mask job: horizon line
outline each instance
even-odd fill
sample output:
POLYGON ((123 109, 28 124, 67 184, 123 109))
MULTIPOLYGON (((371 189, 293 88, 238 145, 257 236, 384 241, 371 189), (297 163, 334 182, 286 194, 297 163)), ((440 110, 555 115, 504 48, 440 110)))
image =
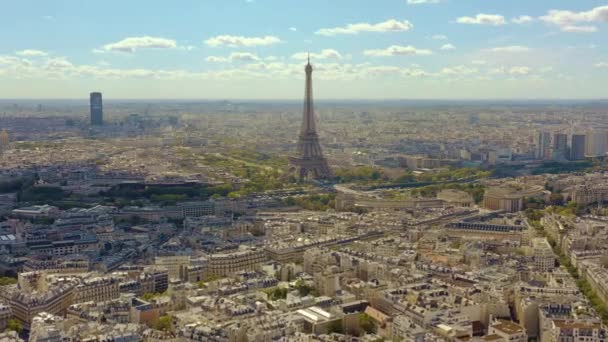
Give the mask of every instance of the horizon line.
MULTIPOLYGON (((315 101, 368 101, 372 102, 385 101, 608 101, 608 97, 604 98, 588 97, 590 98, 548 98, 541 97, 537 98, 315 98, 315 101)), ((110 98, 104 97, 103 101, 215 101, 213 102, 222 101, 302 101, 302 98, 136 98, 119 98, 110 98)), ((84 101, 89 101, 89 97, 42 98, 28 97, 19 97, 15 98, 0 98, 0 101, 84 101)))

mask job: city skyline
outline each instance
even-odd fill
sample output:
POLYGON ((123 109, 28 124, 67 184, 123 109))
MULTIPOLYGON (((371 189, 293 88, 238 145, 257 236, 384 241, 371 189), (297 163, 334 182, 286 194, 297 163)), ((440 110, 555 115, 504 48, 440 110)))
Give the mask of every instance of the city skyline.
POLYGON ((608 0, 465 0, 229 0, 133 1, 22 0, 3 2, 0 17, 0 342, 120 341, 131 342, 334 342, 338 341, 469 342, 608 342, 608 98, 605 84, 608 79, 608 0))
POLYGON ((605 44, 608 4, 604 1, 537 1, 533 3, 519 1, 489 3, 482 1, 457 2, 453 0, 412 0, 384 1, 381 7, 361 1, 310 2, 297 4, 266 0, 243 0, 218 3, 187 1, 179 6, 108 1, 102 5, 65 0, 48 3, 23 2, 6 4, 0 18, 5 29, 0 31, 0 92, 2 98, 83 98, 91 91, 102 91, 108 98, 157 99, 301 99, 302 70, 308 52, 316 70, 319 99, 505 99, 604 98, 603 82, 608 74, 608 49, 605 44))

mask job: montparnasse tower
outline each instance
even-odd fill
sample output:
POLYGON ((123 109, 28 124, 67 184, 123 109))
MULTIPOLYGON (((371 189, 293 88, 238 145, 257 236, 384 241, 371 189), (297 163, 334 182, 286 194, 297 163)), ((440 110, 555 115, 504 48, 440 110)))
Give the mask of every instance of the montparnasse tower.
POLYGON ((10 141, 9 136, 5 128, 0 133, 0 153, 4 152, 7 148, 8 149, 10 141))

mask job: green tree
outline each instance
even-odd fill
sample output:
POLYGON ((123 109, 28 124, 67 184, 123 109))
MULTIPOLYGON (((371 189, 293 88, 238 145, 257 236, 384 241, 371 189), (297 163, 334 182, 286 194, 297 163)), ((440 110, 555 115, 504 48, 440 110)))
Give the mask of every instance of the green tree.
POLYGON ((286 288, 274 287, 276 288, 272 288, 265 291, 267 294, 269 299, 272 300, 285 299, 289 290, 286 288))
POLYGON ((558 193, 552 193, 550 196, 549 201, 551 205, 559 205, 563 204, 564 200, 564 196, 562 194, 558 193))
POLYGON ((384 172, 380 169, 369 166, 359 166, 352 168, 344 168, 335 170, 336 180, 340 183, 358 182, 365 183, 371 183, 375 182, 379 180, 388 180, 388 178, 384 172))
POLYGON ((154 327, 158 330, 165 331, 171 331, 172 329, 172 317, 169 315, 165 315, 161 317, 160 317, 156 323, 154 327))
POLYGON ((377 332, 376 331, 376 326, 375 322, 370 316, 365 313, 360 313, 358 316, 359 325, 363 331, 364 331, 369 334, 377 332))
POLYGON ((0 286, 10 285, 18 283, 16 278, 8 277, 0 277, 0 286))
POLYGON ((300 296, 305 296, 309 295, 318 296, 318 292, 317 291, 314 287, 307 285, 304 281, 300 279, 301 280, 296 281, 294 288, 298 290, 300 296))
POLYGON ((335 194, 315 194, 304 196, 293 197, 289 197, 284 201, 288 205, 294 205, 290 203, 294 203, 303 208, 308 210, 323 211, 334 207, 335 203, 335 194))
POLYGON ((340 318, 339 320, 335 320, 329 323, 328 326, 328 334, 336 333, 339 334, 343 334, 344 332, 342 321, 340 318))
POLYGON ((540 221, 540 220, 543 216, 544 215, 542 210, 537 210, 529 208, 525 210, 524 213, 528 220, 533 221, 540 221))
POLYGON ((42 203, 50 203, 61 200, 68 195, 59 187, 51 186, 45 186, 33 186, 26 189, 20 193, 18 197, 20 201, 42 203))
POLYGON ((147 292, 149 293, 144 293, 140 298, 144 300, 145 301, 149 301, 153 299, 158 297, 163 296, 163 293, 159 293, 147 292))
POLYGON ((23 326, 21 322, 15 319, 10 319, 7 324, 7 329, 10 330, 14 331, 18 333, 21 333, 23 329, 23 326))
POLYGON ((159 195, 153 194, 155 195, 151 195, 151 200, 157 202, 164 202, 170 204, 174 204, 178 201, 182 201, 187 199, 188 197, 187 195, 183 194, 163 194, 159 195))

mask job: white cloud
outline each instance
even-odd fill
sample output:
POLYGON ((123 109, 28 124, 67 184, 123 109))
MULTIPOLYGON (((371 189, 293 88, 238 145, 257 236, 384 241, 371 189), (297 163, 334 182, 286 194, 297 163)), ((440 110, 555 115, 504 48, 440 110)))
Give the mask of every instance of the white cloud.
POLYGON ((413 5, 422 4, 435 4, 440 2, 440 0, 407 0, 407 4, 413 5))
POLYGON ((551 10, 545 15, 540 17, 540 19, 548 23, 562 27, 562 28, 575 25, 582 22, 608 22, 608 6, 599 6, 601 7, 596 7, 588 11, 576 12, 565 10, 551 10))
POLYGON ((157 37, 144 36, 140 37, 129 37, 117 42, 104 45, 104 51, 114 51, 132 53, 139 49, 166 49, 175 48, 177 45, 175 40, 157 37))
POLYGON ((401 68, 394 66, 372 66, 374 67, 369 67, 365 69, 366 74, 371 75, 396 74, 401 72, 401 68))
POLYGON ((585 23, 608 22, 608 6, 599 6, 601 7, 596 7, 588 11, 576 12, 565 10, 551 10, 545 15, 538 18, 545 22, 559 27, 563 32, 576 33, 593 33, 598 31, 598 27, 591 25, 580 25, 581 23, 585 23))
MULTIPOLYGON (((328 64, 320 64, 317 68, 317 74, 319 78, 330 80, 338 79, 342 80, 363 79, 391 77, 419 77, 428 76, 428 74, 423 70, 419 68, 404 68, 388 65, 370 65, 369 63, 355 64, 330 63, 328 64)), ((297 75, 301 74, 301 68, 299 65, 294 68, 294 71, 297 75)))
POLYGON ((261 59, 255 54, 247 52, 232 52, 228 57, 220 56, 208 56, 206 59, 207 62, 218 63, 227 63, 236 61, 243 62, 256 62, 261 59))
POLYGON ((431 36, 432 39, 437 40, 446 40, 448 39, 447 36, 443 35, 435 35, 431 36))
POLYGON ((298 30, 297 29, 296 27, 289 27, 289 30, 294 32, 298 30))
POLYGON ((429 74, 423 70, 418 68, 414 69, 404 68, 406 69, 402 69, 402 75, 410 77, 414 77, 429 76, 429 74))
POLYGON ((450 67, 446 67, 442 69, 440 73, 444 75, 455 76, 460 76, 474 74, 479 72, 480 71, 476 68, 471 68, 463 65, 459 65, 459 66, 450 67))
POLYGON ((230 59, 228 57, 220 56, 209 56, 204 59, 208 62, 215 63, 225 63, 230 62, 230 59))
POLYGON ((525 24, 534 21, 534 18, 530 16, 526 15, 523 15, 516 18, 511 19, 512 22, 516 24, 525 24))
POLYGON ((531 68, 523 66, 514 66, 516 67, 511 67, 509 70, 509 74, 514 75, 526 75, 530 74, 531 70, 531 68))
POLYGON ((497 26, 506 24, 506 20, 505 20, 504 16, 496 14, 486 14, 480 13, 474 17, 470 17, 466 16, 457 18, 456 23, 466 24, 489 25, 497 26))
POLYGON ((551 72, 555 69, 551 66, 544 66, 546 67, 542 67, 538 70, 542 73, 546 73, 551 72))
POLYGON ((489 70, 489 74, 505 74, 507 72, 505 67, 497 67, 489 70))
POLYGON ((234 47, 251 46, 262 46, 276 44, 282 42, 279 38, 274 36, 254 37, 235 36, 227 35, 221 35, 214 37, 210 38, 205 41, 206 44, 213 47, 224 46, 234 47))
POLYGON ((577 33, 593 33, 598 31, 598 28, 595 26, 585 26, 570 25, 561 27, 562 32, 577 33))
MULTIPOLYGON (((337 51, 333 49, 324 49, 319 53, 310 53, 310 58, 314 60, 333 59, 341 59, 343 58, 341 54, 337 51)), ((292 58, 302 60, 306 60, 308 57, 309 53, 305 52, 299 52, 292 55, 292 58)))
POLYGON ((21 79, 25 78, 48 79, 62 79, 82 77, 91 77, 97 79, 114 79, 134 77, 151 77, 160 78, 193 77, 198 74, 180 70, 159 70, 137 69, 122 69, 108 68, 107 65, 76 65, 65 58, 61 57, 47 58, 40 58, 31 62, 27 60, 11 56, 0 56, 0 64, 3 68, 3 77, 8 77, 21 79))
POLYGON ((46 63, 46 67, 50 69, 62 69, 69 68, 73 67, 73 64, 66 59, 62 57, 63 58, 55 58, 49 59, 46 63))
POLYGON ((21 60, 22 59, 12 56, 4 56, 0 55, 0 65, 13 65, 18 64, 21 60))
POLYGON ((388 56, 411 55, 431 55, 433 52, 427 49, 418 49, 410 45, 406 46, 392 45, 385 49, 376 49, 366 50, 362 53, 367 56, 381 56, 383 57, 388 56))
POLYGON ((530 51, 530 48, 525 46, 514 45, 512 46, 496 47, 491 49, 492 52, 503 52, 510 53, 521 52, 525 52, 530 51))
POLYGON ((20 56, 29 57, 44 57, 48 55, 48 53, 40 50, 28 49, 24 49, 26 50, 17 51, 15 54, 20 56))
MULTIPOLYGON (((90 65, 77 65, 64 58, 45 58, 37 59, 29 63, 24 59, 14 56, 0 56, 0 64, 3 78, 75 79, 80 78, 103 79, 128 79, 199 80, 286 80, 301 79, 303 75, 301 63, 290 63, 265 60, 256 56, 258 60, 235 65, 227 65, 224 69, 198 72, 180 69, 145 69, 141 68, 129 69, 114 68, 104 64, 90 65)), ((493 74, 509 76, 514 79, 524 76, 533 77, 535 74, 531 68, 522 66, 504 67, 488 70, 489 74, 484 74, 475 66, 460 65, 445 67, 435 72, 430 73, 415 65, 408 67, 389 65, 376 65, 369 63, 352 64, 348 63, 325 63, 321 61, 315 64, 315 70, 318 79, 327 80, 344 80, 348 81, 374 79, 400 79, 426 77, 446 77, 451 80, 464 79, 471 80, 493 74)), ((229 60, 231 56, 236 60, 240 58, 248 59, 246 52, 237 52, 226 57, 213 57, 229 60)))
POLYGON ((473 60, 472 59, 471 64, 478 65, 483 65, 487 64, 487 61, 483 60, 473 60))
POLYGON ((349 24, 343 27, 325 28, 319 30, 314 34, 328 36, 332 36, 342 34, 357 34, 363 32, 398 32, 410 30, 413 26, 408 20, 399 21, 394 19, 390 19, 383 22, 374 24, 364 23, 349 24))
POLYGON ((235 52, 230 54, 229 58, 233 61, 241 61, 252 62, 260 60, 260 58, 255 54, 247 52, 235 52))
POLYGON ((601 62, 594 64, 594 67, 599 68, 608 68, 608 62, 601 62))
MULTIPOLYGON (((247 52, 234 52, 228 56, 220 57, 212 56, 208 59, 217 59, 223 61, 229 61, 242 59, 243 63, 232 65, 227 65, 219 70, 195 71, 180 69, 146 69, 142 68, 122 69, 105 64, 87 65, 88 64, 77 65, 64 58, 45 57, 31 61, 14 56, 0 56, 0 66, 3 78, 50 79, 75 79, 79 78, 102 79, 128 79, 199 80, 286 80, 301 79, 303 75, 301 63, 290 63, 263 59, 247 52)), ((515 79, 527 75, 532 78, 535 74, 529 67, 519 66, 502 67, 488 70, 489 74, 482 74, 478 67, 473 65, 460 65, 444 67, 435 72, 428 72, 415 64, 408 67, 367 63, 356 64, 320 61, 314 65, 318 79, 327 80, 344 80, 348 81, 374 79, 400 79, 426 77, 446 77, 451 80, 466 79, 474 80, 478 77, 486 77, 493 74, 499 74, 511 77, 515 79)))
POLYGON ((457 48, 452 44, 449 43, 447 44, 442 45, 440 49, 443 50, 453 50, 457 48))
MULTIPOLYGON (((503 75, 520 76, 524 76, 532 74, 532 68, 525 66, 515 66, 511 67, 499 66, 500 67, 495 67, 488 70, 488 74, 493 75, 503 75)), ((553 69, 550 67, 545 67, 540 70, 545 73, 550 71, 553 69)))

